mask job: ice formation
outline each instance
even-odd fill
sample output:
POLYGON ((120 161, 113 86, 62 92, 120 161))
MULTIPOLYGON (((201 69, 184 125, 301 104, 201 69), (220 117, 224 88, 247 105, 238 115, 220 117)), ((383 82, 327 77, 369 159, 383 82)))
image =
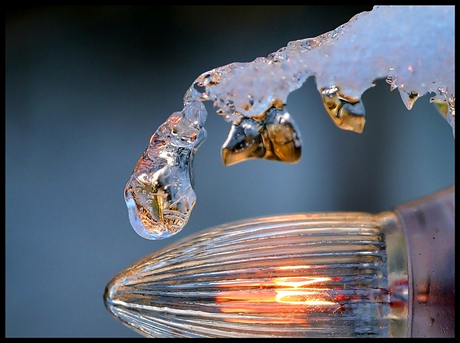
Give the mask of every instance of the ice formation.
POLYGON ((206 132, 203 127, 207 114, 204 105, 198 101, 192 101, 180 112, 173 113, 166 122, 161 125, 151 137, 149 145, 140 158, 133 172, 126 185, 124 194, 131 225, 138 234, 147 239, 160 239, 169 237, 179 231, 186 225, 196 201, 196 197, 193 187, 193 176, 192 165, 195 152, 206 137, 206 132))
POLYGON ((454 129, 455 108, 454 59, 454 6, 375 6, 372 11, 357 14, 346 23, 331 31, 314 38, 304 39, 290 42, 284 47, 266 57, 260 57, 249 63, 233 63, 205 72, 196 79, 184 97, 185 103, 191 99, 210 100, 227 121, 237 122, 242 116, 249 117, 261 114, 269 108, 274 101, 285 103, 289 93, 297 89, 311 76, 315 77, 318 89, 323 95, 325 90, 331 95, 330 89, 336 89, 346 96, 358 102, 365 90, 373 86, 373 81, 380 78, 386 78, 391 85, 391 90, 398 89, 406 106, 409 110, 417 98, 427 93, 435 93, 431 100, 439 103, 449 122, 454 129))
POLYGON ((212 101, 219 114, 232 124, 229 136, 222 149, 223 164, 229 165, 253 158, 261 158, 294 163, 299 160, 301 145, 300 133, 286 107, 287 95, 300 87, 310 76, 314 76, 326 110, 338 128, 362 133, 365 122, 365 110, 360 98, 376 79, 385 78, 391 90, 398 89, 404 103, 409 110, 418 98, 427 93, 434 94, 431 99, 455 131, 454 34, 454 6, 375 6, 372 11, 359 13, 339 27, 317 37, 293 41, 277 51, 248 63, 233 63, 207 71, 198 77, 184 95, 184 109, 181 113, 196 113, 188 119, 192 126, 175 131, 171 121, 174 113, 162 127, 174 130, 161 137, 161 144, 156 141, 159 131, 152 136, 150 145, 139 161, 126 187, 125 198, 133 227, 142 236, 149 239, 165 238, 180 231, 187 222, 195 201, 195 194, 192 189, 191 158, 205 137, 203 126, 208 115, 201 101, 212 101), (185 153, 181 142, 188 141, 185 153), (190 140, 190 131, 197 140, 190 140), (160 182, 160 176, 167 179, 160 182))
POLYGON ((291 116, 287 111, 285 104, 275 104, 261 116, 245 117, 232 125, 229 135, 222 148, 222 160, 225 165, 231 165, 252 158, 260 158, 291 163, 295 163, 300 159, 301 149, 301 142, 300 133, 296 125, 291 116))

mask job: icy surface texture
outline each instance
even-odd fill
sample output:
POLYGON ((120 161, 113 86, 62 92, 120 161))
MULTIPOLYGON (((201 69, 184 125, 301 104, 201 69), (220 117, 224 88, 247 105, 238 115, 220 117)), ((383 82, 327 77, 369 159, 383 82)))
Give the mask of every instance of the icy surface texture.
POLYGON ((287 95, 300 87, 310 76, 314 76, 326 110, 338 128, 358 132, 363 132, 365 111, 361 96, 378 78, 386 78, 391 90, 398 90, 408 110, 418 98, 427 93, 434 94, 431 99, 455 131, 454 34, 454 6, 375 6, 372 11, 359 13, 338 28, 317 37, 293 41, 277 51, 248 63, 233 63, 213 69, 200 75, 184 94, 184 111, 175 113, 153 134, 149 146, 138 162, 125 188, 125 199, 128 207, 130 222, 137 233, 148 239, 166 238, 180 231, 187 222, 196 199, 192 186, 192 161, 195 151, 207 135, 204 129, 207 113, 201 101, 212 101, 219 114, 232 124, 229 135, 222 149, 223 164, 228 165, 255 158, 294 163, 300 159, 301 147, 300 133, 286 107, 287 95))
POLYGON ((204 105, 198 101, 193 101, 184 107, 183 111, 173 113, 166 122, 162 124, 152 136, 149 145, 137 163, 134 170, 125 187, 125 199, 129 214, 129 219, 135 231, 141 236, 147 239, 159 239, 166 238, 180 231, 188 221, 191 212, 196 202, 196 196, 193 188, 193 177, 192 166, 194 153, 206 137, 206 132, 203 127, 207 114, 204 105))
POLYGON ((373 81, 380 78, 386 78, 392 89, 398 89, 407 108, 410 109, 417 98, 427 93, 434 93, 432 100, 440 104, 441 113, 445 115, 454 129, 455 108, 454 57, 454 6, 375 6, 372 11, 357 14, 346 23, 331 31, 317 37, 299 40, 290 42, 284 47, 266 57, 260 57, 249 63, 232 63, 206 72, 199 76, 185 95, 186 103, 190 98, 213 101, 218 110, 228 121, 237 121, 241 115, 249 117, 260 114, 268 109, 275 100, 285 103, 288 95, 303 84, 309 76, 314 76, 319 90, 336 87, 348 97, 360 99, 364 91, 373 85, 373 81))

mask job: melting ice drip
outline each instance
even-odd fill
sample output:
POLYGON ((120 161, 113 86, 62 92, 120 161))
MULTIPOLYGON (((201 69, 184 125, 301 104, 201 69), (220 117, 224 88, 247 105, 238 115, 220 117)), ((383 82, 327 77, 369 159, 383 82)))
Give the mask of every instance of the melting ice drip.
POLYGON ((455 135, 454 31, 454 6, 375 6, 372 11, 359 13, 338 28, 317 37, 293 41, 277 51, 248 63, 233 63, 213 69, 200 75, 185 93, 183 111, 174 113, 153 135, 148 147, 139 161, 125 188, 125 197, 132 226, 144 238, 159 239, 168 237, 180 231, 187 222, 196 199, 193 189, 192 161, 195 151, 206 136, 203 126, 208 115, 201 101, 213 101, 219 115, 232 124, 229 135, 222 148, 223 164, 228 165, 254 158, 259 158, 294 163, 299 160, 301 152, 301 137, 294 120, 287 110, 286 100, 289 94, 300 87, 310 76, 314 76, 327 113, 339 128, 360 133, 365 125, 365 110, 360 98, 376 79, 385 78, 391 90, 398 89, 405 105, 410 110, 417 99, 428 92, 436 94, 430 99, 451 126, 455 135))
POLYGON ((289 113, 287 112, 285 104, 274 102, 270 108, 260 116, 247 117, 241 116, 232 126, 229 135, 222 148, 222 160, 225 165, 231 165, 252 158, 260 158, 291 163, 295 163, 300 159, 301 149, 301 139, 295 123, 289 113))
POLYGON ((147 239, 159 239, 166 238, 180 231, 186 224, 196 201, 196 197, 193 187, 193 175, 192 166, 194 153, 206 137, 206 132, 203 128, 207 115, 204 105, 199 101, 192 101, 180 112, 173 113, 166 122, 161 125, 151 137, 149 145, 139 160, 125 188, 125 199, 128 209, 130 222, 136 232, 141 236, 147 239))

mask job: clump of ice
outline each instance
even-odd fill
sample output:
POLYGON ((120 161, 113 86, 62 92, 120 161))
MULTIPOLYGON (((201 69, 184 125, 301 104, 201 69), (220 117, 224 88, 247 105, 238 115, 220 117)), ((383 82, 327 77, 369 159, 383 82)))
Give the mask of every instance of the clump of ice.
POLYGON ((201 101, 213 100, 218 113, 233 124, 229 137, 223 148, 223 160, 226 165, 256 157, 294 163, 300 158, 300 135, 291 116, 286 110, 285 106, 288 95, 300 87, 310 76, 314 76, 327 110, 339 127, 360 132, 364 124, 364 109, 360 101, 362 95, 378 78, 386 78, 391 90, 398 89, 408 110, 417 98, 427 93, 435 93, 431 99, 454 129, 455 125, 454 42, 454 6, 375 6, 372 11, 359 13, 348 22, 331 31, 314 38, 293 41, 277 51, 248 63, 232 63, 209 71, 199 76, 185 94, 182 116, 175 113, 154 134, 126 187, 125 195, 133 228, 142 236, 149 239, 160 239, 179 232, 187 222, 196 199, 192 187, 191 161, 196 150, 206 136, 203 128, 207 114, 201 101))
POLYGON ((318 90, 335 86, 345 95, 359 99, 366 90, 371 87, 376 79, 386 78, 392 90, 397 88, 408 110, 417 98, 427 93, 434 93, 431 100, 446 105, 447 110, 444 114, 454 130, 455 106, 454 57, 454 6, 376 6, 370 11, 357 14, 346 23, 331 31, 317 37, 299 40, 290 42, 284 47, 266 57, 260 57, 249 63, 232 63, 209 71, 199 76, 185 94, 184 100, 185 104, 192 99, 211 100, 226 120, 234 122, 242 115, 248 117, 260 114, 267 110, 275 99, 286 102, 288 94, 299 88, 311 76, 315 77, 318 90))

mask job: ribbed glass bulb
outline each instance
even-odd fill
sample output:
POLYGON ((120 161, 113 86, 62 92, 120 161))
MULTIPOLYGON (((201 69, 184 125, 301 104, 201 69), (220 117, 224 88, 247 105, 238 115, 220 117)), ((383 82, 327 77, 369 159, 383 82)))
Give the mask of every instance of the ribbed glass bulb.
POLYGON ((147 337, 393 337, 407 336, 408 280, 404 237, 396 216, 391 211, 376 215, 361 213, 339 213, 299 214, 259 218, 230 223, 205 230, 176 242, 143 258, 115 276, 106 287, 104 298, 107 309, 119 320, 134 330, 147 337))

